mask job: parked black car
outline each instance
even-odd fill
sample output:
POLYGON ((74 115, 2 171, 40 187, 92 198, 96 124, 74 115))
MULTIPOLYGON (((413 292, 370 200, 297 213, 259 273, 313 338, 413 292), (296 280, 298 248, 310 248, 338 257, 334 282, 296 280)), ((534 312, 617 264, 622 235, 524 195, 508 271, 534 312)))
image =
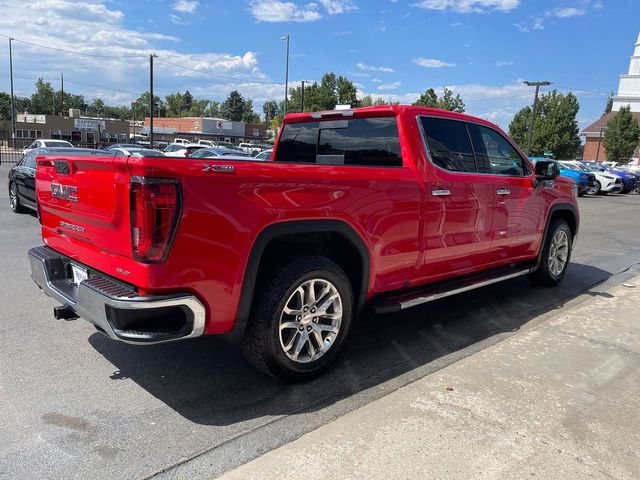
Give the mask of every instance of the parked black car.
POLYGON ((75 155, 105 155, 104 151, 90 149, 74 148, 37 148, 28 151, 16 165, 9 171, 8 180, 10 207, 16 213, 23 213, 30 209, 36 211, 37 207, 35 188, 36 157, 41 155, 62 154, 66 156, 75 155))

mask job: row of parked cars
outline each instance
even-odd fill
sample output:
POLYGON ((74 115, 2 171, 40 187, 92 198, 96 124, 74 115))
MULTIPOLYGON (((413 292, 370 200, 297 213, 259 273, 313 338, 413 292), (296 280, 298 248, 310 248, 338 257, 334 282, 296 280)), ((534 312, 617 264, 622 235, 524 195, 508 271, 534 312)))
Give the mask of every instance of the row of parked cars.
POLYGON ((62 140, 40 139, 31 144, 23 153, 23 158, 9 171, 9 193, 10 207, 14 212, 19 213, 37 209, 35 190, 36 157, 40 155, 54 154, 65 155, 82 155, 86 156, 103 155, 108 152, 116 157, 170 157, 203 158, 222 158, 240 160, 268 160, 271 156, 272 148, 249 154, 222 142, 215 144, 208 141, 200 141, 204 143, 193 144, 189 142, 179 142, 170 144, 162 151, 146 148, 138 144, 114 144, 103 150, 74 147, 71 143, 62 140))
MULTIPOLYGON (((576 182, 579 196, 588 195, 604 195, 610 193, 640 193, 640 170, 638 167, 617 165, 612 163, 569 161, 557 161, 559 165, 561 175, 572 179, 576 182)), ((534 157, 530 159, 535 161, 540 159, 534 157)))

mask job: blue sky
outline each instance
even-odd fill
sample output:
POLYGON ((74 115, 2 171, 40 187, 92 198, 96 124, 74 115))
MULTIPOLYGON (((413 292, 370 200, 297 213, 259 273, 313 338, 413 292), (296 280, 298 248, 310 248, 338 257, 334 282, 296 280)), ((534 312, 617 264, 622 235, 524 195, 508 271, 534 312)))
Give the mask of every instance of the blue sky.
MULTIPOLYGON (((14 74, 17 95, 30 95, 35 78, 42 76, 59 88, 59 73, 64 72, 66 90, 84 94, 88 99, 98 96, 113 104, 128 103, 148 88, 148 53, 157 53, 155 84, 157 94, 188 89, 197 97, 221 100, 234 88, 253 100, 260 114, 263 101, 284 96, 284 43, 279 37, 290 34, 290 83, 318 80, 327 70, 349 77, 357 84, 360 95, 369 94, 408 104, 427 88, 449 87, 465 99, 468 112, 507 126, 515 111, 532 101, 533 92, 521 80, 550 80, 563 92, 574 91, 582 102, 579 118, 582 127, 599 117, 609 91, 617 88, 619 74, 626 73, 633 47, 640 31, 640 2, 636 0, 368 0, 128 0, 71 1, 67 0, 0 0, 0 34, 62 51, 14 42, 14 74)), ((6 39, 0 38, 0 90, 8 90, 8 48, 6 39)))

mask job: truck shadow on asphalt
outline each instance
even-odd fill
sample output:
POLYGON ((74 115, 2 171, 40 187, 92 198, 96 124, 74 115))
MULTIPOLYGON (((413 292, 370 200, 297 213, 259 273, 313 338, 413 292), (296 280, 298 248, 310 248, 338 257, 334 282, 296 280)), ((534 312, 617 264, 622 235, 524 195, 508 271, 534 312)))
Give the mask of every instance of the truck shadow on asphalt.
POLYGON ((336 366, 320 378, 306 384, 288 385, 258 373, 244 359, 239 349, 208 337, 170 344, 141 347, 114 342, 97 333, 89 337, 90 344, 116 367, 112 380, 130 379, 187 419, 198 424, 227 426, 254 419, 319 410, 363 391, 363 399, 350 408, 355 408, 486 347, 488 343, 498 341, 539 316, 562 307, 565 303, 610 277, 611 273, 591 266, 572 263, 563 284, 556 288, 533 287, 526 278, 520 278, 451 297, 395 314, 377 316, 367 312, 358 318, 336 366))

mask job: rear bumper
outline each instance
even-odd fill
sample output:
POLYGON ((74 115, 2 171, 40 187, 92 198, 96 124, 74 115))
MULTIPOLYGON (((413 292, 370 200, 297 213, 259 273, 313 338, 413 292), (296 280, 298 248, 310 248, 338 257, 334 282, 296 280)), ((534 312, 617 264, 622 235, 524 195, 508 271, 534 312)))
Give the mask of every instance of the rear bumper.
POLYGON ((77 316, 85 319, 96 326, 98 330, 115 340, 133 344, 151 344, 195 337, 203 335, 205 322, 205 308, 195 296, 187 294, 164 295, 160 296, 138 295, 134 288, 78 263, 48 247, 37 247, 30 250, 28 254, 31 266, 32 279, 46 294, 74 311, 77 316), (88 270, 89 276, 77 286, 70 280, 70 267, 72 263, 88 270))

